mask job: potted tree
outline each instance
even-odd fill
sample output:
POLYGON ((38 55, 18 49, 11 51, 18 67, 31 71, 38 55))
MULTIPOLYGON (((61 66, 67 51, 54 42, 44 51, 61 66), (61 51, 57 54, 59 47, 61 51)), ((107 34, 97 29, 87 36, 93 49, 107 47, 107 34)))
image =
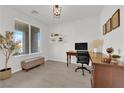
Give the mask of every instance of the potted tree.
POLYGON ((20 48, 20 46, 19 42, 14 40, 13 37, 13 32, 11 32, 7 31, 5 35, 6 36, 4 36, 0 34, 0 52, 2 52, 5 57, 5 68, 1 70, 0 71, 0 79, 6 79, 10 77, 11 75, 11 68, 8 68, 8 62, 12 54, 13 55, 16 51, 16 50, 20 48))

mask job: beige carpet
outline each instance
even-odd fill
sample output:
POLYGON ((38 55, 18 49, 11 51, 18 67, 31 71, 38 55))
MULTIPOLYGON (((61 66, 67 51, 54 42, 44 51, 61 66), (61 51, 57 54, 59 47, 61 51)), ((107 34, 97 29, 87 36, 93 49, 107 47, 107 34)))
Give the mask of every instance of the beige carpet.
POLYGON ((74 64, 71 64, 69 68, 67 68, 66 63, 60 62, 47 61, 44 65, 38 67, 31 70, 27 72, 23 71, 18 72, 12 75, 12 77, 6 80, 0 80, 0 87, 11 88, 18 88, 16 87, 21 88, 87 88, 91 87, 90 80, 90 75, 86 70, 85 72, 85 76, 82 76, 81 71, 75 72, 74 73, 74 69, 78 66, 74 64))

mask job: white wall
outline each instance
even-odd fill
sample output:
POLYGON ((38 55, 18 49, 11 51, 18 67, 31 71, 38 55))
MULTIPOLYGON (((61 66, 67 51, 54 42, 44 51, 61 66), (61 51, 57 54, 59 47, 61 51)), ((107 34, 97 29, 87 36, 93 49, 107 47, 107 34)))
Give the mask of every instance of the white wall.
MULTIPOLYGON (((45 25, 32 18, 31 17, 24 14, 20 12, 15 10, 16 9, 11 9, 10 7, 4 6, 0 6, 0 33, 4 34, 6 30, 7 31, 14 31, 14 22, 16 18, 20 19, 21 20, 31 24, 40 28, 41 30, 41 53, 39 54, 34 54, 29 56, 29 55, 26 56, 12 57, 9 62, 9 67, 12 67, 12 72, 17 72, 15 71, 21 70, 21 66, 20 64, 21 60, 22 60, 32 57, 37 56, 41 55, 39 56, 44 56, 47 60, 47 53, 48 39, 47 41, 48 37, 47 39, 48 34, 47 29, 45 25)), ((0 51, 0 68, 1 70, 4 66, 4 64, 5 60, 4 57, 0 51)))
MULTIPOLYGON (((48 55, 50 60, 54 60, 59 61, 66 62, 66 52, 70 50, 74 50, 74 44, 77 42, 86 42, 90 43, 92 40, 100 38, 100 23, 99 19, 100 20, 98 16, 94 17, 90 17, 80 20, 72 22, 65 23, 56 25, 53 26, 53 24, 49 29, 49 33, 52 33, 53 32, 62 34, 64 37, 64 41, 59 43, 60 42, 56 43, 50 43, 49 48, 49 55, 48 55)), ((73 62, 75 62, 75 58, 73 58, 73 62)))
POLYGON ((100 24, 102 25, 100 25, 101 29, 101 36, 104 40, 103 52, 106 53, 106 48, 111 47, 113 47, 115 51, 115 53, 118 53, 118 50, 122 50, 121 51, 120 55, 124 56, 124 40, 123 42, 124 38, 124 6, 104 6, 103 10, 102 11, 100 20, 101 20, 100 24), (105 22, 110 18, 117 9, 120 9, 120 18, 121 16, 120 21, 120 27, 116 28, 116 29, 109 33, 104 36, 102 34, 102 27, 105 22))

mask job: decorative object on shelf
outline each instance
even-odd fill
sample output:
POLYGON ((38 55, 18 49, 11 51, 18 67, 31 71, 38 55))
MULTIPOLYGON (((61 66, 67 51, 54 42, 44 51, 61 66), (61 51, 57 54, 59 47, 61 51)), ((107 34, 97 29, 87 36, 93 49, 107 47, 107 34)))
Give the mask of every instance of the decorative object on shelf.
POLYGON ((111 47, 106 49, 107 53, 112 54, 110 53, 114 52, 114 49, 111 47))
POLYGON ((0 48, 2 52, 5 57, 5 68, 1 70, 0 71, 0 79, 6 79, 10 77, 11 75, 11 68, 8 68, 8 62, 12 54, 13 56, 15 52, 18 52, 16 50, 20 49, 20 43, 19 42, 14 40, 13 37, 13 32, 11 32, 7 31, 5 35, 6 36, 4 36, 0 34, 0 48))
POLYGON ((60 16, 61 12, 61 7, 58 5, 54 5, 53 8, 53 14, 56 16, 60 16))
POLYGON ((61 37, 60 36, 58 41, 60 42, 63 41, 63 38, 61 37))
POLYGON ((112 61, 108 58, 103 58, 102 61, 106 63, 110 63, 112 61))
POLYGON ((56 33, 51 33, 50 38, 50 42, 53 43, 58 42, 62 42, 63 41, 63 37, 62 34, 56 33))
POLYGON ((113 54, 112 56, 113 60, 117 61, 120 57, 121 58, 122 57, 116 54, 113 54))
POLYGON ((106 33, 110 33, 108 32, 112 31, 112 29, 111 18, 106 22, 106 33))
POLYGON ((109 57, 107 61, 110 63, 112 58, 111 54, 115 51, 114 50, 111 46, 110 48, 107 48, 106 51, 109 55, 109 57))
POLYGON ((115 29, 120 26, 120 9, 119 9, 113 14, 112 19, 112 29, 115 29))

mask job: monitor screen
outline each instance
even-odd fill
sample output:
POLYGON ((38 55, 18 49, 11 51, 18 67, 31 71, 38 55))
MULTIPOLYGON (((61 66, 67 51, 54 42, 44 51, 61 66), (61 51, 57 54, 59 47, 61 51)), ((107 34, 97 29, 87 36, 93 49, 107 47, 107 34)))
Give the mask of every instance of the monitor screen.
POLYGON ((88 45, 85 41, 84 43, 75 43, 75 50, 88 50, 88 45))

